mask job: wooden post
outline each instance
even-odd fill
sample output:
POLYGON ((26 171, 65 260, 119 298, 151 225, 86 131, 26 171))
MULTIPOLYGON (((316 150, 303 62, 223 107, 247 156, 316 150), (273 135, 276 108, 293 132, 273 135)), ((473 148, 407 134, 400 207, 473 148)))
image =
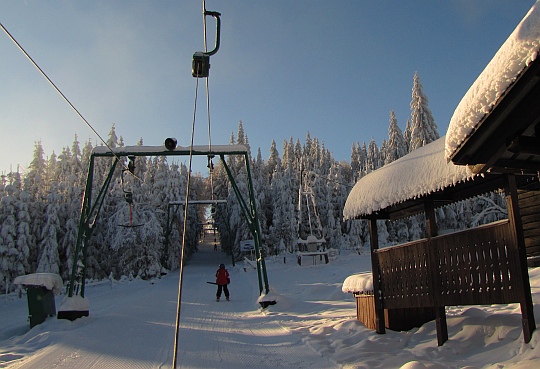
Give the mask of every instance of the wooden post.
POLYGON ((520 292, 520 303, 522 315, 522 325, 525 343, 529 343, 536 326, 528 272, 525 243, 521 217, 518 202, 517 186, 514 174, 509 174, 504 177, 505 183, 505 193, 509 222, 515 237, 515 244, 517 247, 517 252, 519 259, 516 272, 516 276, 522 289, 520 292))
POLYGON ((384 291, 381 290, 380 282, 380 270, 378 257, 375 252, 379 247, 377 224, 377 219, 371 218, 369 221, 370 243, 371 251, 372 275, 373 281, 376 324, 376 333, 385 334, 385 321, 384 314, 383 295, 384 291))
MULTIPOLYGON (((438 346, 442 346, 448 339, 448 331, 445 310, 445 306, 441 303, 440 286, 441 283, 438 270, 439 266, 439 261, 436 252, 432 248, 431 242, 428 242, 428 248, 432 281, 432 292, 434 296, 436 323, 438 346)), ((438 228, 436 222, 435 209, 434 204, 432 199, 426 199, 424 203, 426 222, 426 227, 428 240, 438 235, 438 228)))

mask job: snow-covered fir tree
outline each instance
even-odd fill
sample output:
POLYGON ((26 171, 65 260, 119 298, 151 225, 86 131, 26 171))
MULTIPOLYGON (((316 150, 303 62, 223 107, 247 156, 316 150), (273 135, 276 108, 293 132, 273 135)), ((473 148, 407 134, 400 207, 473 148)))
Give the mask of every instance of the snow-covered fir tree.
POLYGON ((411 122, 409 152, 411 152, 434 141, 439 138, 439 135, 436 124, 428 105, 428 99, 424 93, 423 88, 420 82, 419 77, 417 72, 415 72, 413 81, 412 98, 410 105, 411 111, 411 122))
POLYGON ((46 273, 51 273, 60 274, 60 261, 58 240, 62 232, 58 215, 60 197, 57 191, 57 186, 53 185, 47 197, 47 204, 45 218, 45 223, 41 234, 39 246, 40 255, 37 270, 37 272, 46 273))
POLYGON ((390 110, 390 122, 388 132, 389 138, 386 147, 385 154, 385 159, 384 164, 390 163, 398 159, 407 154, 407 146, 402 132, 398 125, 395 115, 394 110, 390 110))
POLYGON ((25 273, 24 256, 25 256, 17 246, 17 200, 15 196, 15 189, 13 185, 7 185, 5 188, 5 194, 0 200, 0 266, 0 290, 8 292, 13 290, 12 281, 19 275, 25 273))
POLYGON ((381 166, 380 164, 380 160, 379 149, 376 143, 374 138, 372 138, 368 146, 366 160, 366 174, 371 172, 377 169, 381 166))
MULTIPOLYGON (((293 252, 296 239, 309 228, 307 216, 298 212, 300 182, 306 175, 313 193, 312 211, 317 208, 322 231, 328 247, 357 249, 359 253, 369 242, 368 222, 361 220, 343 222, 342 209, 352 186, 359 178, 402 156, 421 130, 417 128, 418 117, 428 117, 427 101, 418 82, 412 91, 417 100, 422 114, 412 114, 402 135, 395 114, 391 110, 388 137, 379 144, 373 139, 368 143, 359 141, 352 142, 350 163, 336 161, 323 142, 307 133, 304 143, 292 137, 283 141, 282 159, 273 139, 270 144, 268 160, 264 160, 259 147, 256 157, 252 158, 247 135, 240 120, 237 134, 231 134, 230 143, 245 145, 249 152, 248 163, 250 167, 264 253, 293 252)), ((24 176, 16 172, 2 174, 0 184, 1 209, 0 268, 3 280, 0 287, 7 288, 16 274, 47 270, 57 272, 67 280, 73 262, 81 207, 93 145, 88 139, 81 149, 76 135, 72 145, 64 147, 57 157, 54 152, 47 159, 40 142, 36 143, 33 160, 24 176), (13 261, 12 255, 18 254, 17 261, 13 261)), ((98 279, 125 275, 153 278, 166 271, 178 268, 182 235, 183 211, 179 211, 173 220, 168 246, 164 243, 168 203, 185 200, 187 173, 186 165, 169 164, 166 157, 136 157, 135 173, 125 172, 126 158, 117 166, 87 248, 86 277, 98 279), (127 191, 133 195, 131 206, 125 199, 127 191), (140 227, 120 227, 123 225, 140 225, 140 227)), ((191 176, 190 199, 227 199, 227 206, 218 206, 212 216, 219 231, 222 249, 240 259, 239 241, 253 237, 221 160, 215 158, 212 180, 196 174, 191 176)), ((446 208, 436 209, 441 231, 468 227, 505 216, 505 199, 500 194, 488 194, 477 199, 464 201, 446 208)), ((420 216, 379 224, 381 243, 393 244, 424 237, 423 221, 420 216)), ((202 218, 206 216, 204 209, 189 206, 188 211, 186 252, 195 252, 202 218)), ((245 157, 229 155, 225 159, 242 195, 247 199, 248 191, 245 157)), ((99 192, 115 158, 95 158, 92 187, 94 197, 99 192)), ((107 143, 111 148, 125 145, 112 124, 107 143)), ((432 133, 420 140, 425 143, 439 136, 432 133)), ((310 227, 318 232, 317 216, 310 227)))

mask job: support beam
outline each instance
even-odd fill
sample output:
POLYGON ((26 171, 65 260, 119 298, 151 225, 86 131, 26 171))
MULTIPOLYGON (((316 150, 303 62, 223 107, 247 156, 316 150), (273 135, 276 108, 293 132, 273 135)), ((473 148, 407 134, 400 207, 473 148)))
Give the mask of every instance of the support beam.
POLYGON ((246 167, 248 186, 248 193, 249 195, 251 212, 254 219, 254 226, 257 236, 254 240, 255 240, 255 246, 258 242, 259 255, 257 257, 258 263, 262 264, 261 265, 261 270, 266 294, 270 293, 269 292, 269 286, 264 257, 262 254, 262 240, 260 226, 255 199, 255 195, 254 191, 253 184, 249 162, 250 162, 247 152, 244 156, 246 167))
POLYGON ((380 272, 378 256, 376 252, 379 248, 378 232, 377 225, 377 219, 371 218, 369 221, 370 243, 371 251, 372 275, 373 280, 374 296, 376 323, 376 333, 385 334, 385 327, 384 306, 383 301, 384 291, 381 291, 380 278, 380 272))
MULTIPOLYGON (((442 303, 440 293, 439 294, 441 283, 438 268, 439 263, 436 251, 432 249, 432 243, 428 243, 429 260, 431 264, 430 269, 432 273, 431 280, 433 284, 433 288, 431 289, 435 294, 434 298, 435 304, 436 327, 437 333, 438 346, 442 346, 448 339, 448 329, 445 311, 445 307, 442 303)), ((428 240, 438 235, 438 227, 436 223, 436 219, 434 203, 432 198, 427 198, 424 203, 426 220, 426 228, 428 240)))
POLYGON ((239 202, 241 210, 245 217, 254 240, 257 263, 257 268, 260 294, 263 294, 263 281, 264 283, 264 290, 267 295, 269 292, 269 288, 264 259, 261 250, 261 239, 259 223, 256 210, 253 186, 251 180, 251 174, 249 168, 249 159, 246 153, 245 159, 247 175, 250 206, 248 207, 242 196, 230 169, 227 164, 223 155, 220 155, 220 158, 231 183, 231 185, 239 202))
POLYGON ((535 155, 536 156, 540 156, 540 137, 524 136, 518 136, 508 144, 508 150, 514 153, 535 155))
POLYGON ((521 299, 520 304, 522 316, 522 325, 525 343, 529 343, 532 337, 532 334, 536 327, 531 290, 528 272, 525 243, 520 211, 518 203, 517 185, 515 175, 512 174, 505 176, 505 192, 509 221, 516 241, 510 244, 516 245, 519 259, 519 265, 516 271, 519 286, 523 289, 520 291, 521 299))
POLYGON ((88 244, 92 234, 95 223, 98 217, 105 198, 106 192, 110 185, 116 166, 118 162, 118 158, 115 159, 93 205, 92 204, 93 171, 94 167, 94 156, 91 154, 90 159, 87 180, 81 211, 77 240, 72 267, 72 271, 68 291, 68 296, 72 297, 74 293, 84 297, 85 287, 86 264, 88 244), (80 286, 80 291, 74 289, 77 282, 80 286))

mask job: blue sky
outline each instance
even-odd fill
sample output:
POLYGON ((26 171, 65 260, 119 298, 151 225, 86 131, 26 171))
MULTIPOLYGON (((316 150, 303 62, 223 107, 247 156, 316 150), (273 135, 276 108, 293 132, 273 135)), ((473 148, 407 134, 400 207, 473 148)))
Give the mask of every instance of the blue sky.
MULTIPOLYGON (((379 144, 387 135, 390 109, 395 111, 399 126, 403 129, 409 116, 413 75, 417 71, 441 135, 445 133, 454 110, 462 97, 495 53, 535 2, 531 0, 367 1, 206 0, 206 8, 222 13, 221 49, 211 58, 210 85, 211 135, 213 144, 228 144, 241 119, 254 156, 260 146, 265 159, 274 138, 281 155, 283 139, 304 140, 308 131, 324 143, 336 159, 349 161, 352 143, 374 140, 379 144)), ((191 59, 194 52, 203 50, 202 2, 198 0, 121 0, 97 1, 1 0, 0 21, 11 33, 99 133, 105 139, 113 123, 127 145, 134 145, 142 136, 146 145, 161 145, 166 137, 177 137, 180 145, 189 146, 193 115, 196 78, 191 77, 191 59)), ((8 38, 0 30, 0 173, 20 164, 24 172, 31 160, 35 142, 41 141, 46 154, 61 153, 63 146, 71 146, 76 133, 81 144, 89 139, 96 143, 99 139, 70 108, 8 38)), ((199 80, 198 112, 195 123, 195 145, 207 145, 208 141, 204 80, 199 80)), ((214 41, 214 20, 207 17, 210 48, 214 41)), ((202 171, 206 163, 203 157, 193 167, 202 171)))

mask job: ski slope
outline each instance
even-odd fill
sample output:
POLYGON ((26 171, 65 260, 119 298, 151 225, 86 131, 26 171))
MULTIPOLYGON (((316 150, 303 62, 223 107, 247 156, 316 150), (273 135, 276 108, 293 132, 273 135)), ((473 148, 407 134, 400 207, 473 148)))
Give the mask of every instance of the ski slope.
MULTIPOLYGON (((437 346, 435 322, 430 322, 406 332, 389 331, 384 336, 368 329, 355 319, 355 303, 352 295, 341 292, 342 284, 349 275, 371 270, 369 253, 359 255, 351 251, 344 251, 327 265, 297 265, 296 255, 288 254, 266 258, 270 286, 278 303, 262 311, 256 302, 258 295, 257 273, 251 266, 241 263, 233 267, 224 253, 213 251, 213 245, 201 244, 200 249, 185 265, 177 368, 198 369, 202 368, 239 369, 255 368, 432 369, 535 369, 540 367, 540 335, 537 328, 529 344, 523 342, 520 309, 517 304, 447 308, 449 339, 441 348, 437 346), (231 275, 231 301, 215 301, 216 286, 210 284, 220 263, 225 263, 231 275)), ((172 368, 178 284, 178 271, 152 281, 128 280, 91 283, 87 284, 87 296, 90 300, 90 316, 73 322, 51 318, 30 330, 27 320, 26 296, 0 295, 0 368, 54 369, 89 368, 172 368)), ((536 319, 540 321, 540 268, 529 269, 536 319)), ((56 297, 58 307, 62 297, 56 297)))
MULTIPOLYGON (((172 364, 179 274, 175 272, 155 281, 108 282, 89 286, 87 292, 90 303, 90 316, 72 322, 51 318, 29 331, 26 321, 27 309, 25 298, 15 301, 2 302, 2 316, 11 316, 9 323, 2 320, 2 332, 0 336, 0 367, 19 368, 89 368, 96 369, 135 368, 170 368, 172 364)), ((333 367, 328 361, 303 344, 299 336, 288 331, 269 315, 261 313, 259 306, 256 302, 258 295, 258 283, 255 271, 246 271, 240 266, 231 269, 231 260, 226 258, 225 253, 213 251, 213 246, 201 243, 200 250, 189 261, 184 270, 177 367, 182 368, 306 368, 329 368, 333 367), (214 280, 215 271, 220 263, 226 263, 231 274, 231 301, 215 302, 216 286, 205 283, 214 280)))

